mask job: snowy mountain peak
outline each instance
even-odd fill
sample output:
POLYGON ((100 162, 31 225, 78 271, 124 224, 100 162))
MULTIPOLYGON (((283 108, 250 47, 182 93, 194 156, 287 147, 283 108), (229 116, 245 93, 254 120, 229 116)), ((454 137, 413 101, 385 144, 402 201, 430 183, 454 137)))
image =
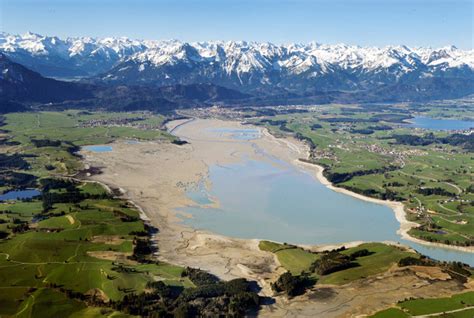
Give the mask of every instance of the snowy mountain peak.
POLYGON ((104 82, 135 83, 151 83, 163 85, 200 82, 212 82, 238 88, 281 87, 289 88, 298 87, 312 87, 316 85, 325 89, 358 89, 410 79, 433 77, 471 78, 474 71, 474 51, 457 49, 454 45, 436 49, 428 48, 414 48, 403 45, 380 47, 365 47, 342 44, 331 45, 314 42, 306 43, 291 43, 279 45, 266 42, 228 41, 183 42, 176 40, 137 40, 121 37, 92 38, 86 37, 63 39, 29 32, 22 35, 12 35, 0 32, 0 52, 4 52, 9 58, 47 76, 61 77, 78 76, 95 77, 104 82))

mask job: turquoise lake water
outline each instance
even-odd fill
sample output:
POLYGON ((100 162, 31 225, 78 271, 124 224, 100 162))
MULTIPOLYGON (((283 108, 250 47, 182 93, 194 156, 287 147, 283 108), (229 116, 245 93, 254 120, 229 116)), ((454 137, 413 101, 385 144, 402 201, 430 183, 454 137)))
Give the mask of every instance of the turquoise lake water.
POLYGON ((90 146, 84 146, 83 148, 86 150, 99 153, 104 152, 110 152, 113 150, 112 147, 113 146, 101 145, 92 145, 90 146))
POLYGON ((408 126, 419 128, 434 130, 462 130, 472 128, 474 128, 474 119, 470 121, 465 120, 445 119, 436 119, 428 117, 415 117, 412 119, 410 119, 410 123, 408 126))
MULTIPOLYGON (((186 212, 192 214, 192 218, 183 220, 184 223, 198 229, 202 229, 232 237, 265 239, 298 244, 322 244, 341 243, 353 241, 390 241, 399 242, 412 247, 421 253, 439 260, 454 261, 461 261, 474 266, 474 254, 437 247, 429 247, 403 239, 396 233, 400 226, 392 210, 388 206, 365 201, 328 189, 308 173, 289 164, 268 156, 267 161, 245 160, 239 164, 221 165, 213 165, 209 167, 209 178, 212 185, 208 191, 202 183, 196 187, 188 191, 188 195, 197 205, 181 209, 186 212), (206 205, 212 202, 211 198, 218 199, 221 208, 210 208, 206 205)), ((245 132, 240 132, 233 138, 241 140, 240 136, 245 132)))
POLYGON ((429 247, 403 239, 396 233, 399 228, 399 224, 392 210, 386 206, 357 199, 347 195, 330 190, 308 174, 290 166, 277 166, 266 162, 249 160, 242 163, 224 166, 218 165, 211 166, 209 173, 212 186, 209 193, 202 187, 189 191, 189 196, 197 205, 182 209, 194 216, 182 222, 195 228, 209 230, 213 232, 233 237, 266 239, 297 244, 318 244, 341 243, 352 241, 390 241, 399 242, 412 247, 422 253, 438 260, 461 261, 474 265, 474 254, 436 247, 429 247), (211 203, 209 197, 218 198, 221 208, 217 209, 199 206, 211 203))

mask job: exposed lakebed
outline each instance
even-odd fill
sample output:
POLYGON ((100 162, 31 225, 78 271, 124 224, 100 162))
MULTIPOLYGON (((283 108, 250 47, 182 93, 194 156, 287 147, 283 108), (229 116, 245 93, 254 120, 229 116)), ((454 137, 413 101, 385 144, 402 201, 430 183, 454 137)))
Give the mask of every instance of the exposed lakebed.
MULTIPOLYGON (((269 156, 266 161, 245 158, 239 163, 210 165, 208 176, 210 186, 206 189, 204 181, 197 187, 188 190, 188 197, 197 204, 182 209, 193 216, 182 221, 189 226, 233 237, 265 239, 298 244, 328 244, 355 241, 390 241, 399 242, 412 247, 422 253, 439 260, 460 261, 474 265, 474 254, 446 248, 428 246, 402 239, 397 232, 400 226, 392 210, 387 206, 358 199, 332 190, 323 185, 309 173, 293 165, 269 156), (209 203, 216 199, 219 203, 219 208, 212 207, 209 203)), ((260 136, 260 132, 256 133, 255 129, 232 131, 220 128, 211 132, 244 142, 250 142, 260 136)))

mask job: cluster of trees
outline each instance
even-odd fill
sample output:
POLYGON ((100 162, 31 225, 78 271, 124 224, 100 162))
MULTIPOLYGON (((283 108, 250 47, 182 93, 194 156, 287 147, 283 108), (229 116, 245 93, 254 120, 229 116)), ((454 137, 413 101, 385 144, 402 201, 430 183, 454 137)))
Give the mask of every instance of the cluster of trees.
POLYGON ((35 146, 39 148, 44 147, 58 147, 61 145, 61 141, 57 140, 43 139, 31 139, 31 141, 33 144, 35 146))
POLYGON ((372 122, 376 122, 379 120, 368 118, 370 119, 363 118, 343 117, 328 117, 326 118, 320 118, 320 120, 325 121, 331 123, 361 123, 372 122))
POLYGON ((437 195, 453 197, 455 196, 455 194, 444 189, 439 187, 434 187, 436 188, 421 188, 417 189, 417 192, 423 195, 428 196, 433 195, 437 195))
POLYGON ((461 134, 455 133, 457 134, 452 134, 446 137, 437 139, 442 143, 444 144, 448 144, 452 146, 459 146, 463 148, 468 151, 473 152, 474 150, 474 138, 470 135, 461 134))
POLYGON ((43 191, 41 196, 42 202, 43 212, 47 212, 52 209, 54 204, 59 203, 78 203, 85 199, 85 195, 75 188, 73 190, 69 190, 65 192, 59 192, 43 191))
POLYGON ((35 187, 36 185, 37 177, 31 174, 9 170, 5 171, 0 171, 0 187, 14 187, 18 189, 25 188, 35 187))
POLYGON ((23 233, 29 230, 30 228, 27 222, 23 223, 22 223, 11 226, 7 226, 7 228, 11 229, 12 233, 16 234, 19 233, 23 233))
POLYGON ((11 154, 0 153, 0 169, 3 170, 9 169, 20 170, 26 170, 30 169, 30 167, 29 163, 25 160, 23 155, 17 153, 13 154, 9 155, 11 154))
POLYGON ((287 125, 287 121, 285 120, 275 120, 267 119, 263 119, 259 122, 262 123, 267 123, 273 126, 278 126, 281 131, 288 132, 294 132, 286 126, 287 125))
MULTIPOLYGON (((447 245, 464 246, 473 246, 474 244, 474 239, 468 240, 459 241, 457 240, 452 240, 445 238, 439 238, 435 236, 424 236, 423 239, 428 241, 429 242, 439 242, 443 243, 447 245)), ((429 227, 424 225, 423 225, 418 228, 421 232, 422 231, 434 232, 433 230, 436 226, 437 225, 431 223, 429 227)), ((440 231, 436 231, 436 232, 440 232, 440 231)))
POLYGON ((472 185, 469 185, 466 189, 467 192, 470 193, 474 193, 474 184, 470 184, 472 185))
POLYGON ((357 251, 356 251, 350 254, 350 258, 353 260, 358 259, 356 258, 368 256, 374 254, 374 252, 372 252, 366 249, 362 249, 357 251))
POLYGON ((297 296, 303 294, 306 290, 308 288, 312 286, 316 283, 315 279, 310 277, 305 273, 301 275, 293 275, 289 272, 285 272, 273 283, 271 285, 272 290, 278 293, 283 292, 288 296, 291 297, 297 296))
POLYGON ((217 283, 219 280, 216 276, 202 270, 189 267, 187 267, 183 272, 181 276, 184 277, 188 277, 195 285, 200 286, 208 285, 217 283))
POLYGON ((386 188, 384 193, 381 193, 380 198, 383 200, 399 201, 403 201, 405 199, 402 197, 396 192, 386 188))
POLYGON ((75 191, 77 183, 73 181, 66 179, 49 178, 45 178, 40 180, 40 184, 44 192, 47 192, 52 189, 65 189, 69 192, 71 191, 75 191))
MULTIPOLYGON (((86 199, 92 198, 95 199, 104 199, 109 198, 109 195, 105 192, 101 194, 94 194, 84 193, 80 191, 77 187, 77 182, 70 180, 66 179, 44 178, 46 179, 41 179, 40 184, 42 188, 42 192, 43 212, 47 212, 52 208, 55 203, 78 203, 86 199), (50 190, 59 190, 57 189, 65 190, 60 192, 52 191, 50 190)), ((132 218, 126 214, 122 213, 124 218, 132 218)), ((135 218, 133 218, 133 221, 138 220, 135 218)))
POLYGON ((321 256, 321 258, 313 262, 310 267, 310 272, 315 272, 320 275, 327 275, 339 271, 354 267, 360 266, 356 261, 359 257, 363 257, 371 255, 375 253, 365 249, 358 250, 348 255, 340 253, 346 248, 339 249, 326 252, 321 256))
POLYGON ((474 151, 474 138, 470 135, 460 134, 456 133, 445 137, 437 137, 432 133, 428 133, 423 136, 419 136, 406 134, 401 135, 397 134, 387 138, 395 139, 395 143, 398 144, 408 145, 415 146, 425 146, 430 145, 435 143, 440 144, 447 144, 453 146, 458 146, 468 151, 474 151))
POLYGON ((391 136, 386 138, 395 139, 395 144, 399 144, 415 146, 426 146, 435 143, 437 140, 433 133, 429 133, 424 136, 420 136, 407 134, 400 135, 399 133, 391 136))
POLYGON ((450 275, 452 277, 456 279, 462 283, 466 283, 468 280, 468 278, 472 276, 471 268, 468 265, 461 262, 445 262, 447 263, 443 263, 443 265, 446 269, 450 275))
POLYGON ((2 153, 0 156, 0 187, 10 187, 21 188, 34 187, 36 184, 37 177, 33 175, 22 172, 18 172, 18 170, 27 170, 31 169, 30 164, 24 158, 31 157, 35 157, 35 155, 27 155, 15 153, 13 154, 8 154, 2 153))
MULTIPOLYGON (((17 141, 13 141, 8 137, 0 137, 0 145, 9 146, 13 146, 20 145, 21 143, 17 141)), ((0 130, 1 132, 1 128, 0 130)))
POLYGON ((147 222, 144 222, 144 230, 138 231, 132 231, 128 234, 134 236, 143 237, 150 236, 150 237, 158 232, 158 229, 147 222))
POLYGON ((383 185, 386 187, 386 186, 393 187, 400 187, 405 186, 405 185, 397 181, 392 181, 394 182, 390 182, 383 185))
POLYGON ((188 268, 185 272, 197 287, 184 289, 181 287, 169 286, 160 281, 147 283, 147 287, 152 290, 146 293, 126 295, 121 301, 111 302, 112 307, 123 312, 144 317, 242 317, 250 310, 258 308, 260 301, 258 294, 252 290, 252 283, 244 279, 236 279, 226 282, 221 281, 202 273, 197 273, 203 271, 188 268))
POLYGON ((69 141, 65 141, 63 142, 67 145, 66 147, 66 151, 72 155, 77 157, 81 157, 76 153, 80 150, 80 147, 76 145, 69 141))
POLYGON ((331 251, 323 254, 320 259, 318 259, 312 263, 310 267, 310 271, 315 272, 320 275, 327 275, 332 273, 350 268, 359 266, 359 263, 353 262, 353 258, 349 256, 335 251, 331 251))
POLYGON ((175 139, 171 142, 174 144, 179 145, 183 145, 188 144, 188 142, 184 140, 176 139, 175 139))
POLYGON ((325 169, 323 173, 328 180, 335 184, 345 182, 357 176, 361 176, 373 174, 381 174, 399 169, 399 167, 392 165, 380 168, 376 168, 365 170, 358 170, 351 172, 345 172, 339 173, 335 172, 331 172, 325 169))
POLYGON ((360 129, 351 129, 350 133, 356 133, 360 134, 369 135, 374 133, 374 130, 366 128, 362 128, 360 129))
POLYGON ((156 251, 156 247, 153 245, 152 241, 148 238, 143 239, 141 238, 137 238, 132 242, 134 243, 134 247, 132 256, 130 258, 137 261, 144 263, 146 263, 150 261, 150 256, 156 251))
POLYGON ((396 192, 386 188, 384 192, 381 192, 374 189, 361 189, 359 188, 346 185, 341 185, 341 187, 356 193, 361 194, 365 196, 376 198, 383 200, 399 201, 403 201, 405 199, 401 196, 396 192))
POLYGON ((424 256, 419 257, 419 258, 411 256, 406 256, 408 257, 403 258, 398 261, 398 266, 402 267, 409 266, 415 266, 413 265, 422 266, 435 266, 436 262, 424 256))

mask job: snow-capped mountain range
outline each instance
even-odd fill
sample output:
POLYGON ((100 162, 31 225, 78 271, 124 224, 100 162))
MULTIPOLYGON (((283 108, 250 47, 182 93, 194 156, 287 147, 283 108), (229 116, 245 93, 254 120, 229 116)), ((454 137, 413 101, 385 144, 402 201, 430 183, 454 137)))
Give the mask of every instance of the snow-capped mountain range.
POLYGON ((0 51, 16 62, 24 65, 46 76, 57 77, 88 77, 97 82, 121 84, 150 84, 162 86, 178 84, 211 83, 250 92, 267 92, 285 91, 309 94, 315 91, 329 91, 333 90, 354 91, 372 89, 376 87, 401 83, 409 85, 439 79, 446 81, 452 79, 474 81, 474 50, 462 50, 452 46, 435 49, 429 48, 412 48, 404 46, 389 46, 381 48, 352 46, 343 44, 327 45, 317 43, 276 45, 268 43, 233 41, 214 41, 190 43, 173 40, 161 41, 134 40, 126 38, 71 38, 63 39, 29 33, 20 36, 0 33, 0 51))

